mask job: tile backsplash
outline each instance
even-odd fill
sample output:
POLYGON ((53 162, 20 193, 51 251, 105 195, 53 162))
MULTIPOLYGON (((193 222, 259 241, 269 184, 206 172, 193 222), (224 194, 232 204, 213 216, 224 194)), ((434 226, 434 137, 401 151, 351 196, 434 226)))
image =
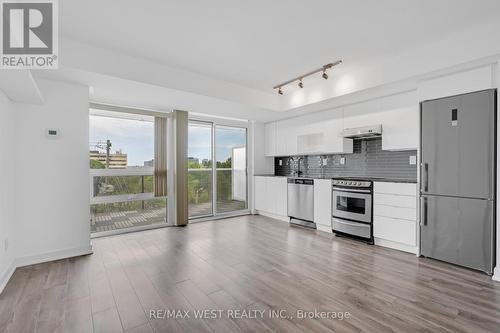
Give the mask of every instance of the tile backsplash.
POLYGON ((386 151, 382 150, 382 138, 370 138, 372 139, 354 140, 353 149, 353 154, 312 155, 308 156, 283 157, 275 157, 275 175, 285 176, 292 175, 297 168, 297 164, 300 163, 300 169, 303 173, 302 176, 333 178, 334 177, 378 177, 407 180, 416 180, 417 176, 417 165, 409 163, 410 156, 417 156, 417 150, 401 151, 386 151))

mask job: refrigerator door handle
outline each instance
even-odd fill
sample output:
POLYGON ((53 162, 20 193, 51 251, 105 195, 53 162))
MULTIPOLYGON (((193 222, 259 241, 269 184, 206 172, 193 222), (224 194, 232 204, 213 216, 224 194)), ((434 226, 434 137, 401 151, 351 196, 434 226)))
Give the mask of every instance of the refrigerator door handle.
POLYGON ((424 191, 427 192, 428 190, 428 165, 429 167, 428 163, 424 163, 424 191))
POLYGON ((427 226, 427 222, 428 208, 427 198, 426 197, 422 197, 422 208, 423 206, 422 213, 422 220, 421 225, 426 226, 427 226))

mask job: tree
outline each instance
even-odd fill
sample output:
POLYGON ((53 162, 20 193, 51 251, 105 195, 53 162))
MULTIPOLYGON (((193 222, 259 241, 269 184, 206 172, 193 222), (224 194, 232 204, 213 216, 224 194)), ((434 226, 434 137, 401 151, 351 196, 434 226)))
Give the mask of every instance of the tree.
POLYGON ((201 165, 198 163, 192 161, 188 161, 188 169, 197 169, 201 168, 201 165))
POLYGON ((101 162, 93 159, 90 159, 90 169, 105 169, 105 165, 101 162))
POLYGON ((217 168, 230 168, 232 167, 232 163, 231 158, 230 156, 226 161, 222 162, 217 161, 217 168))

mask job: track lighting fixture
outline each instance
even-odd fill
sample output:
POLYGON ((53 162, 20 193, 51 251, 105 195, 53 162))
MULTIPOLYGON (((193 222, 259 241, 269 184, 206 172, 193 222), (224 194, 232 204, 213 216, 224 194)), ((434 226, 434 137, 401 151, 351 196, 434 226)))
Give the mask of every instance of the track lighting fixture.
POLYGON ((332 63, 329 63, 315 70, 299 76, 297 77, 277 85, 272 88, 274 89, 278 89, 278 94, 283 95, 283 92, 282 87, 291 83, 294 82, 299 81, 298 85, 301 89, 302 88, 304 87, 302 79, 317 73, 322 72, 322 78, 326 80, 327 79, 329 78, 328 74, 325 72, 329 69, 342 63, 342 59, 337 61, 332 63))

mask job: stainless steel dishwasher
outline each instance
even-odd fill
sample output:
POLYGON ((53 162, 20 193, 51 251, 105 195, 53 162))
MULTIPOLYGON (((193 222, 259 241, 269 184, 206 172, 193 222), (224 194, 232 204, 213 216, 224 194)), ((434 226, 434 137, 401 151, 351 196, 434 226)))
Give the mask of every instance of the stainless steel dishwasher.
POLYGON ((314 179, 292 178, 288 178, 287 199, 287 211, 290 218, 290 223, 304 226, 312 228, 316 228, 316 224, 314 222, 314 179))

